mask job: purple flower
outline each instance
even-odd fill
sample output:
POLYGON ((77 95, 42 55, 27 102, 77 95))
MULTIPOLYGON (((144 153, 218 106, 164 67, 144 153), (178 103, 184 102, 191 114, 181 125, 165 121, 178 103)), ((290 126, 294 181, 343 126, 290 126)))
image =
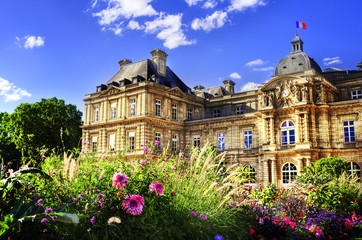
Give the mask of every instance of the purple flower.
POLYGON ((55 221, 58 219, 58 216, 54 215, 53 217, 52 215, 52 220, 55 221))
POLYGON ((193 212, 192 212, 189 214, 196 216, 197 216, 197 213, 193 212))
POLYGON ((85 196, 86 195, 82 193, 78 196, 81 198, 85 196))
POLYGON ((207 218, 207 216, 203 214, 202 213, 201 218, 202 220, 206 220, 207 218))
POLYGON ((223 240, 223 237, 220 235, 216 235, 215 238, 215 240, 223 240))
POLYGON ((100 194, 97 195, 98 198, 101 198, 106 199, 106 196, 100 193, 100 194))
POLYGON ((138 195, 132 195, 130 199, 132 200, 136 200, 139 201, 143 206, 144 204, 144 198, 142 196, 138 195))
POLYGON ((151 192, 155 191, 156 193, 156 195, 163 195, 164 188, 162 184, 158 182, 152 182, 154 183, 150 184, 149 189, 151 192))
POLYGON ((44 233, 47 232, 47 229, 44 229, 43 231, 44 233))
POLYGON ((43 218, 41 221, 41 223, 48 223, 49 221, 47 218, 43 218))
POLYGON ((94 224, 96 220, 95 216, 93 216, 90 220, 91 223, 94 224))
POLYGON ((45 210, 45 213, 50 213, 54 211, 50 208, 49 208, 45 210))

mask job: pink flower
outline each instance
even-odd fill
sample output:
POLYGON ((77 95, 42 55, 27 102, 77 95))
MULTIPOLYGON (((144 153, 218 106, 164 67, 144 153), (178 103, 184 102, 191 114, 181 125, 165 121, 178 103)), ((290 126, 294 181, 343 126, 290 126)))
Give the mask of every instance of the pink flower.
POLYGON ((86 145, 84 144, 89 144, 89 141, 82 141, 82 144, 86 145))
POLYGON ((119 189, 124 189, 128 182, 128 178, 125 174, 115 173, 113 177, 113 186, 114 186, 119 189))
POLYGON ((144 153, 147 153, 151 150, 149 148, 145 148, 144 151, 144 153))
MULTIPOLYGON (((122 207, 125 212, 132 215, 139 215, 142 213, 143 207, 142 203, 138 200, 138 197, 134 197, 135 195, 131 196, 126 196, 126 198, 122 203, 122 207)), ((143 201, 143 199, 140 195, 139 197, 141 197, 143 201)))
POLYGON ((151 192, 155 191, 156 193, 156 195, 163 195, 163 192, 164 188, 162 184, 158 182, 153 182, 155 183, 150 184, 149 189, 151 192))
POLYGON ((46 149, 42 149, 39 151, 45 153, 47 150, 46 149))
POLYGON ((217 183, 214 184, 216 185, 214 186, 219 187, 219 184, 217 183))
POLYGON ((96 220, 95 216, 93 216, 90 220, 91 223, 94 224, 96 220))
POLYGON ((45 213, 50 213, 54 211, 50 208, 49 208, 45 210, 45 213))
POLYGON ((43 202, 43 199, 39 199, 37 202, 38 205, 41 206, 42 206, 43 202))
POLYGON ((129 198, 132 200, 136 200, 139 201, 143 206, 144 204, 144 198, 142 196, 138 195, 133 195, 129 198))
POLYGON ((197 216, 197 213, 193 212, 190 212, 191 215, 197 216))
POLYGON ((155 141, 155 145, 159 145, 160 142, 157 140, 155 141))

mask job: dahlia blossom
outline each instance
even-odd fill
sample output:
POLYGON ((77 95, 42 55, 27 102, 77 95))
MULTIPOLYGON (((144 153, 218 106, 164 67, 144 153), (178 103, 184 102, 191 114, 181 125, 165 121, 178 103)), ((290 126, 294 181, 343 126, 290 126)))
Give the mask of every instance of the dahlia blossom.
POLYGON ((115 173, 113 177, 113 186, 114 186, 119 189, 124 189, 128 182, 128 178, 125 174, 115 173))
MULTIPOLYGON (((132 215, 140 215, 143 209, 143 205, 142 204, 138 199, 137 195, 133 195, 131 196, 126 196, 126 198, 122 203, 122 207, 125 212, 132 215)), ((143 199, 140 195, 139 197, 141 197, 143 201, 143 199)))
POLYGON ((139 201, 143 206, 144 204, 144 198, 142 196, 138 195, 133 195, 129 198, 132 200, 136 200, 139 201))
POLYGON ((158 182, 152 182, 154 183, 150 184, 149 189, 151 192, 154 191, 156 192, 156 195, 163 195, 163 192, 164 188, 162 184, 158 182))

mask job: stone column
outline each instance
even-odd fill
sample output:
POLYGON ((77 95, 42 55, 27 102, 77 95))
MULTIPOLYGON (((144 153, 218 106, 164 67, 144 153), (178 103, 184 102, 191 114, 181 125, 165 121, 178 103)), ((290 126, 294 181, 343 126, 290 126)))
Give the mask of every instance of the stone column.
POLYGON ((141 110, 143 106, 142 107, 143 103, 142 98, 142 94, 138 94, 138 96, 136 98, 136 114, 137 116, 141 115, 141 110))
POLYGON ((275 119, 274 121, 274 117, 273 117, 271 118, 270 119, 270 130, 271 128, 270 132, 271 144, 275 144, 276 141, 275 136, 275 131, 278 130, 274 128, 275 124, 274 123, 275 119))
POLYGON ((301 175, 301 172, 303 168, 303 158, 298 158, 297 161, 298 165, 297 166, 297 174, 298 176, 301 175))
POLYGON ((268 161, 269 161, 268 159, 264 159, 263 167, 264 169, 263 168, 264 178, 264 187, 266 187, 268 185, 269 181, 269 166, 268 161))
POLYGON ((122 104, 122 98, 120 98, 118 99, 117 108, 117 119, 121 118, 122 117, 121 114, 122 112, 121 111, 123 107, 122 104))
POLYGON ((130 107, 127 105, 126 98, 127 97, 122 97, 122 105, 121 114, 121 118, 125 118, 126 116, 129 117, 126 115, 128 111, 126 110, 130 107))
POLYGON ((271 178, 272 176, 271 182, 277 185, 277 172, 276 165, 276 161, 275 159, 271 159, 271 178))
POLYGON ((147 102, 146 99, 147 95, 148 94, 144 93, 142 95, 142 102, 141 115, 146 115, 146 106, 147 102))
POLYGON ((125 133, 126 135, 125 129, 126 128, 122 126, 120 129, 120 134, 119 138, 120 142, 120 150, 125 150, 125 144, 126 138, 125 133))

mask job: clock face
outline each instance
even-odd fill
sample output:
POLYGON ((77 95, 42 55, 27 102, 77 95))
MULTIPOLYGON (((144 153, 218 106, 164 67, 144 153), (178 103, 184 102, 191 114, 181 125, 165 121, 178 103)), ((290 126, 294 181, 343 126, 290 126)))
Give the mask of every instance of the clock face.
POLYGON ((283 97, 287 97, 289 94, 289 90, 286 89, 282 91, 282 95, 283 97))

